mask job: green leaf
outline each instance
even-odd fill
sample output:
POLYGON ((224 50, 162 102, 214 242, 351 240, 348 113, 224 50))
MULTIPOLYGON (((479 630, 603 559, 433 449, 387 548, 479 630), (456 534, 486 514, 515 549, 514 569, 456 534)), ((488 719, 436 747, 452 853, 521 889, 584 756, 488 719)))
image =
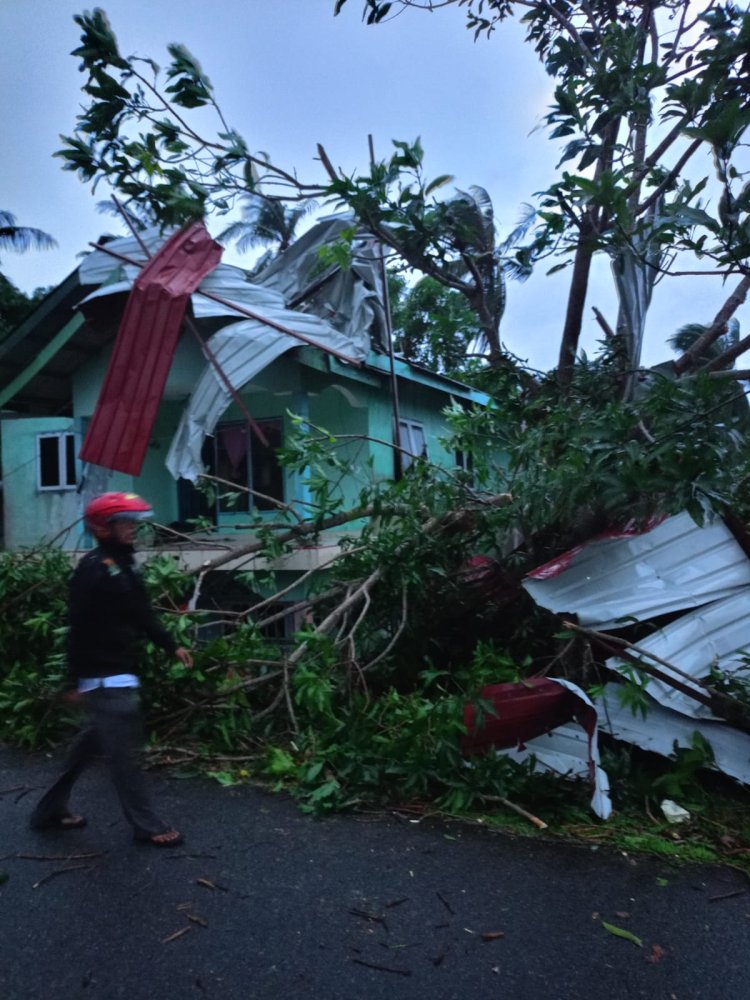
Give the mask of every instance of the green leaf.
POLYGON ((610 924, 602 920, 602 927, 613 935, 624 939, 630 941, 637 946, 641 948, 643 947, 643 943, 641 939, 629 931, 610 924))

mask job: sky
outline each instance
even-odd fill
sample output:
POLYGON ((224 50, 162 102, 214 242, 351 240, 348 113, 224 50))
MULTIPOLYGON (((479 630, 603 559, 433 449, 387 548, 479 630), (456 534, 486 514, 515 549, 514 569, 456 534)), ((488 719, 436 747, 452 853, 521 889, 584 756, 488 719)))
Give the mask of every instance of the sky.
MULTIPOLYGON (((525 204, 554 181, 559 151, 540 128, 553 88, 517 24, 508 21, 489 38, 475 41, 458 6, 430 13, 411 10, 375 27, 361 21, 362 0, 351 0, 336 18, 330 0, 102 0, 123 54, 148 56, 165 66, 169 42, 182 42, 199 59, 230 125, 243 135, 252 151, 267 150, 274 162, 314 181, 322 177, 315 146, 321 142, 334 164, 349 172, 368 168, 368 135, 372 135, 377 157, 389 156, 393 140, 422 139, 427 176, 451 174, 458 189, 477 183, 490 192, 501 238, 515 226, 525 204)), ((78 45, 80 32, 72 17, 91 7, 69 0, 0 0, 0 36, 4 41, 0 73, 0 120, 4 142, 0 182, 0 208, 15 214, 18 224, 42 228, 58 241, 55 251, 3 252, 0 268, 24 292, 59 282, 76 266, 78 257, 101 233, 121 230, 116 220, 96 210, 107 191, 102 186, 95 194, 52 155, 61 145, 59 135, 74 132, 84 78, 70 52, 78 45)), ((508 349, 537 369, 548 370, 556 365, 569 274, 546 276, 541 270, 525 283, 510 282, 501 335, 508 349)), ((728 293, 718 279, 701 277, 658 284, 649 314, 643 360, 650 365, 671 356, 665 338, 687 322, 709 322, 728 293)), ((581 347, 593 354, 602 335, 591 310, 596 305, 614 327, 616 304, 606 263, 599 262, 592 280, 581 347)), ((750 323, 736 314, 746 334, 750 323)), ((227 221, 210 226, 216 235, 227 221)))

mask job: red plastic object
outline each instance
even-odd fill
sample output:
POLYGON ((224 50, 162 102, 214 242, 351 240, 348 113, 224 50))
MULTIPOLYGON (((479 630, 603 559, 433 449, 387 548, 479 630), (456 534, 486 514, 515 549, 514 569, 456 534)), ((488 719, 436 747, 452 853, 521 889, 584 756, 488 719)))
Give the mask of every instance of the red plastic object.
POLYGON ((202 222, 198 221, 173 235, 142 270, 128 299, 100 395, 79 456, 85 461, 135 476, 140 473, 174 355, 189 297, 204 277, 218 265, 223 248, 210 237, 202 222))
POLYGON ((464 723, 467 731, 461 742, 461 750, 467 755, 486 752, 494 748, 510 748, 548 732, 579 715, 587 706, 570 690, 552 680, 539 678, 517 683, 506 683, 487 686, 480 691, 480 698, 491 705, 495 714, 486 711, 478 722, 475 705, 467 704, 464 709, 464 723))

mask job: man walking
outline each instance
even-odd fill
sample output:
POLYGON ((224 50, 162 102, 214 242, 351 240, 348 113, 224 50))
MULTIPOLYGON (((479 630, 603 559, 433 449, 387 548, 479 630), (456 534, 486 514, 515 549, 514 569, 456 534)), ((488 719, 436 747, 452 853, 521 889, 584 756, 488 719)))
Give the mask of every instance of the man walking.
POLYGON ((138 690, 136 642, 145 636, 189 668, 193 665, 190 650, 178 646, 154 614, 144 584, 133 562, 137 524, 153 515, 150 505, 136 494, 112 492, 96 497, 87 507, 84 516, 88 528, 98 541, 97 547, 81 559, 74 571, 70 585, 68 659, 69 676, 75 687, 68 699, 84 704, 89 714, 89 724, 73 744, 65 770, 37 804, 30 821, 35 829, 69 829, 85 826, 85 818, 70 811, 69 798, 74 782, 95 756, 102 754, 109 758, 112 777, 124 814, 133 828, 135 840, 161 847, 176 846, 183 836, 155 814, 135 755, 142 744, 143 721, 138 690))

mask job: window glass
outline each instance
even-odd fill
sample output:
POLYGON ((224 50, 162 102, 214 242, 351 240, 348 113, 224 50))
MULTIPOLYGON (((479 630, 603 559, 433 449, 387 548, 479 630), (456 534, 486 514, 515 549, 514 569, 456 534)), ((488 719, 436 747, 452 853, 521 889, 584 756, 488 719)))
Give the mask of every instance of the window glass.
POLYGON ((38 484, 40 489, 70 489, 76 486, 75 436, 71 433, 39 435, 37 439, 38 445, 38 484))
POLYGON ((423 425, 413 421, 399 420, 400 434, 400 447, 409 454, 401 454, 401 466, 404 471, 408 468, 414 457, 427 457, 426 438, 423 425))
MULTIPOLYGON (((282 423, 279 419, 258 422, 266 439, 264 443, 254 431, 251 432, 251 488, 269 498, 284 500, 284 480, 283 469, 278 461, 276 452, 282 446, 282 423)), ((270 500, 256 495, 253 500, 256 507, 261 510, 275 509, 275 504, 270 500)))
POLYGON ((204 456, 208 473, 224 481, 217 486, 220 494, 232 494, 232 485, 237 486, 239 495, 220 496, 218 506, 219 512, 249 512, 252 506, 260 510, 269 510, 275 507, 273 499, 284 500, 284 474, 276 455, 276 450, 282 446, 282 419, 257 420, 258 426, 264 439, 244 421, 221 423, 217 425, 212 448, 206 449, 204 456), (245 491, 251 489, 266 496, 257 497, 245 491))

